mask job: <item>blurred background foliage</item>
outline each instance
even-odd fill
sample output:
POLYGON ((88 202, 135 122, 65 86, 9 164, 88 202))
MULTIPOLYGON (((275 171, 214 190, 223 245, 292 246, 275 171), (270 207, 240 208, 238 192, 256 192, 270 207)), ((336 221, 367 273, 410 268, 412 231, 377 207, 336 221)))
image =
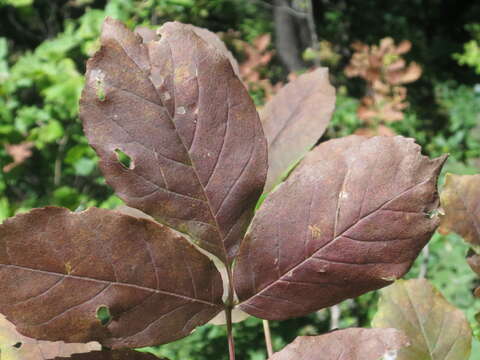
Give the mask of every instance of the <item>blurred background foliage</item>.
MULTIPOLYGON (((464 0, 414 0, 391 2, 371 0, 95 0, 0 0, 0 221, 19 212, 49 204, 64 206, 74 210, 94 206, 113 208, 121 203, 106 184, 97 167, 97 157, 86 141, 78 117, 78 102, 83 85, 86 59, 97 49, 100 27, 105 15, 120 19, 132 28, 138 25, 154 26, 173 20, 191 23, 220 33, 241 64, 241 76, 259 108, 284 84, 301 72, 317 66, 329 66, 332 81, 337 89, 337 108, 331 124, 323 140, 355 133, 392 135, 399 134, 415 138, 430 157, 449 152, 450 157, 445 170, 461 174, 479 173, 480 163, 480 2, 464 0), (408 65, 413 63, 419 66, 412 72, 408 65)), ((472 289, 479 283, 464 260, 467 247, 457 235, 435 234, 430 246, 419 258, 407 277, 427 276, 449 300, 466 312, 478 337, 480 331, 474 317, 480 306, 473 298, 472 289)), ((271 323, 274 346, 278 350, 299 335, 323 333, 333 327, 368 326, 376 308, 377 294, 371 293, 303 318, 271 323)), ((148 350, 175 360, 226 359, 225 328, 206 324, 188 338, 148 350)), ((257 360, 266 358, 261 321, 250 318, 234 327, 239 358, 257 360)), ((472 359, 480 358, 474 347, 472 359)))

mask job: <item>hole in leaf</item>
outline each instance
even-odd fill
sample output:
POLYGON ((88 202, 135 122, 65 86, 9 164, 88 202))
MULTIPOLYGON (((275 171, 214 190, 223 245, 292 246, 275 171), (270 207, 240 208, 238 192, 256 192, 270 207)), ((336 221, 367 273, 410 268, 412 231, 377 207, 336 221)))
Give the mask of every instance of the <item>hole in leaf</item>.
POLYGON ((103 306, 98 307, 96 312, 96 316, 103 326, 105 326, 109 324, 112 318, 111 314, 110 313, 109 307, 105 305, 101 305, 103 306))
POLYGON ((16 348, 18 349, 22 347, 21 346, 24 344, 21 342, 17 342, 17 343, 12 346, 16 348))
POLYGON ((439 208, 435 209, 433 209, 425 213, 425 216, 431 219, 434 218, 438 217, 440 215, 445 215, 443 211, 443 209, 439 208))
POLYGON ((131 169, 135 168, 134 167, 134 163, 130 156, 125 153, 121 150, 120 149, 116 149, 115 152, 117 156, 118 161, 126 168, 131 169))
POLYGON ((105 101, 106 97, 105 92, 103 80, 101 78, 97 77, 96 80, 96 95, 99 101, 105 101))

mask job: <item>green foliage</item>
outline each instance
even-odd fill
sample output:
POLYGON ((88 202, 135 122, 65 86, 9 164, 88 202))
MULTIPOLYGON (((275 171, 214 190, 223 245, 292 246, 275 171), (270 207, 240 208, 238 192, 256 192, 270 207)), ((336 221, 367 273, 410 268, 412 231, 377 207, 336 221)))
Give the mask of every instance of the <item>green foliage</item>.
POLYGON ((357 115, 357 110, 360 104, 359 100, 348 95, 346 87, 341 87, 338 91, 336 101, 336 105, 334 113, 327 132, 328 138, 334 138, 346 136, 352 134, 362 126, 362 122, 357 115))
POLYGON ((15 7, 22 7, 31 5, 33 2, 33 0, 0 0, 0 7, 9 5, 15 7))
POLYGON ((480 24, 478 23, 466 25, 466 29, 472 34, 473 39, 464 44, 464 52, 460 54, 454 54, 453 57, 457 60, 459 64, 463 65, 467 65, 473 68, 477 74, 480 74, 480 24))
POLYGON ((432 154, 448 153, 457 160, 463 160, 480 157, 480 92, 478 89, 463 85, 457 86, 452 86, 452 84, 440 84, 435 89, 435 93, 438 105, 442 113, 448 120, 443 134, 436 134, 427 147, 432 154))

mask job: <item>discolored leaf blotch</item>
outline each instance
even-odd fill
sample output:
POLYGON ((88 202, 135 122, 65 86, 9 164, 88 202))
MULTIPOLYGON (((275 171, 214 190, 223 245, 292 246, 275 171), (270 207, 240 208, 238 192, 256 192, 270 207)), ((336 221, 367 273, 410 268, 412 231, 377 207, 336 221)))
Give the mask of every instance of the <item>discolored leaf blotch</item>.
POLYGON ((139 209, 152 216, 158 221, 189 235, 194 242, 227 263, 232 260, 253 214, 253 208, 263 188, 267 168, 266 140, 254 105, 243 85, 236 75, 226 54, 208 35, 194 27, 177 23, 167 23, 158 30, 159 40, 145 42, 118 21, 109 18, 104 23, 101 39, 102 47, 87 64, 86 83, 81 101, 81 115, 86 135, 100 157, 100 166, 108 182, 128 205, 139 209), (116 156, 116 150, 121 150, 133 160, 129 169, 123 166, 116 156), (97 98, 99 88, 104 94, 104 99, 97 98))
POLYGON ((377 328, 388 328, 393 327, 405 333, 411 342, 411 346, 400 350, 396 359, 401 360, 468 360, 470 355, 472 334, 469 324, 463 312, 447 302, 441 294, 425 279, 414 279, 406 281, 401 280, 382 290, 378 311, 373 320, 373 326, 377 328))
POLYGON ((84 212, 74 213, 62 208, 49 207, 35 210, 7 220, 0 227, 1 238, 0 247, 0 311, 17 326, 18 331, 27 336, 45 340, 75 342, 98 341, 112 348, 149 346, 172 341, 187 335, 197 326, 206 323, 222 309, 223 282, 213 263, 180 234, 164 226, 149 220, 133 217, 109 210, 91 208, 84 212), (109 315, 105 320, 101 313, 109 315))
POLYGON ((280 181, 282 176, 311 149, 323 134, 331 118, 335 104, 335 89, 330 85, 327 68, 321 68, 312 72, 301 75, 280 90, 276 96, 269 101, 261 112, 262 123, 268 143, 268 158, 269 166, 266 185, 264 191, 268 192, 280 181))
POLYGON ((463 175, 447 174, 444 187, 441 193, 441 202, 445 215, 441 217, 441 222, 440 229, 444 232, 455 232, 464 238, 468 242, 475 247, 480 247, 480 174, 476 175, 463 175))
POLYGON ((376 137, 368 139, 356 136, 325 142, 310 153, 286 181, 268 197, 257 212, 240 252, 235 269, 235 284, 242 310, 257 317, 279 320, 306 314, 387 285, 404 274, 409 268, 438 225, 439 219, 429 215, 438 208, 437 178, 446 157, 431 160, 421 155, 419 146, 410 139, 399 137, 376 137))
MULTIPOLYGON (((409 341, 401 332, 395 329, 371 329, 351 328, 349 329, 336 331, 320 336, 300 336, 295 341, 288 345, 281 351, 273 355, 269 360, 316 360, 321 358, 323 360, 376 360, 383 359, 383 356, 392 356, 400 349, 408 345, 409 341)), ((394 357, 384 358, 387 359, 395 359, 394 357)))
POLYGON ((93 342, 85 344, 72 344, 60 342, 39 341, 22 335, 17 332, 14 325, 7 320, 4 316, 0 314, 0 360, 44 360, 53 359, 60 356, 67 357, 77 353, 87 353, 94 351, 101 350, 101 345, 93 342))

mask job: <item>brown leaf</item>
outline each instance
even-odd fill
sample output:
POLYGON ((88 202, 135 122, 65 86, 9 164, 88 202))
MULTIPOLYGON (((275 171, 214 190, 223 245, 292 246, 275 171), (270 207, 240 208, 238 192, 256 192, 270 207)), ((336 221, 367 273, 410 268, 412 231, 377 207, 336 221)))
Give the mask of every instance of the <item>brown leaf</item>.
POLYGON ((463 312, 447 302, 441 294, 426 279, 414 279, 406 281, 400 281, 382 290, 378 311, 373 320, 374 327, 381 328, 389 328, 393 327, 405 333, 411 342, 411 346, 401 349, 395 359, 400 360, 469 360, 472 336, 469 324, 463 312))
POLYGON ((100 166, 108 182, 128 205, 139 209, 152 216, 158 221, 189 235, 194 242, 226 262, 234 256, 252 215, 254 206, 262 190, 266 173, 266 143, 255 107, 241 82, 234 73, 230 64, 223 52, 209 42, 203 40, 192 26, 168 22, 159 31, 161 39, 145 44, 118 21, 107 18, 102 31, 102 48, 87 64, 86 84, 81 101, 81 116, 87 136, 100 157, 100 166), (130 168, 124 167, 117 158, 118 149, 133 159, 130 168))
POLYGON ((169 360, 165 358, 159 358, 151 354, 145 353, 140 352, 132 350, 117 350, 111 351, 105 350, 100 352, 94 352, 87 354, 83 354, 75 355, 71 357, 67 358, 60 357, 55 359, 56 360, 70 359, 71 360, 169 360))
POLYGON ((58 356, 63 356, 67 357, 75 353, 85 353, 101 349, 101 345, 93 342, 85 344, 71 344, 60 342, 39 341, 22 335, 17 332, 14 325, 7 320, 4 316, 0 314, 0 358, 3 360, 45 360, 52 359, 58 356))
POLYGON ((295 341, 288 345, 281 351, 273 355, 269 360, 317 360, 321 358, 323 360, 377 360, 382 359, 384 355, 394 355, 399 349, 409 345, 408 339, 399 331, 395 329, 371 329, 351 328, 348 329, 336 331, 320 336, 303 336, 297 337, 295 341))
POLYGON ((236 75, 240 77, 239 65, 237 61, 231 52, 227 48, 224 42, 220 39, 218 35, 204 28, 196 27, 192 25, 185 25, 186 27, 190 27, 195 33, 209 44, 214 46, 218 51, 228 58, 233 69, 236 75))
POLYGON ((388 81, 392 84, 396 85, 409 83, 415 81, 419 79, 422 73, 422 68, 417 63, 413 62, 407 67, 403 69, 392 71, 387 72, 386 77, 388 81))
POLYGON ((279 182, 282 175, 296 162, 302 158, 323 134, 329 122, 335 106, 335 90, 329 82, 328 69, 322 67, 316 71, 304 74, 281 89, 275 97, 267 103, 261 114, 262 122, 269 149, 269 166, 266 185, 264 191, 268 192, 279 182))
POLYGON ((221 310, 222 298, 222 280, 214 265, 181 235, 157 223, 108 210, 92 208, 84 212, 74 213, 62 208, 48 207, 7 219, 0 227, 0 309, 22 334, 38 339, 74 342, 98 341, 113 348, 146 346, 172 341, 187 335, 197 326, 207 322, 221 310), (97 311, 103 307, 111 314, 111 322, 103 325, 97 317, 97 311))
POLYGON ((412 43, 408 40, 402 40, 398 45, 395 51, 396 54, 401 55, 406 53, 410 51, 412 46, 412 43))
POLYGON ((444 187, 441 193, 441 202, 445 215, 441 217, 441 223, 440 228, 443 233, 455 232, 464 238, 466 241, 475 246, 480 246, 480 208, 478 205, 480 201, 480 174, 474 175, 463 175, 447 174, 444 187))
MULTIPOLYGON (((183 26, 193 31, 206 42, 214 47, 221 53, 228 58, 233 69, 236 75, 239 76, 239 66, 237 61, 231 52, 227 48, 225 44, 218 35, 204 28, 197 27, 189 24, 184 24, 183 26)), ((147 43, 151 41, 157 41, 161 38, 157 35, 157 31, 146 27, 136 27, 134 32, 139 35, 142 39, 143 43, 147 43)))
POLYGON ((241 249, 235 268, 235 283, 242 311, 261 318, 279 320, 306 314, 387 285, 407 271, 437 226, 439 220, 429 214, 439 206, 436 188, 437 177, 447 156, 431 160, 421 155, 420 148, 413 140, 400 137, 376 137, 368 139, 356 136, 325 142, 310 153, 286 181, 267 198, 257 213, 241 249))
POLYGON ((13 158, 13 162, 8 164, 3 167, 3 171, 6 173, 10 171, 17 166, 21 164, 30 157, 33 155, 31 150, 34 144, 30 142, 23 142, 21 143, 12 145, 6 144, 5 146, 7 154, 13 158))

